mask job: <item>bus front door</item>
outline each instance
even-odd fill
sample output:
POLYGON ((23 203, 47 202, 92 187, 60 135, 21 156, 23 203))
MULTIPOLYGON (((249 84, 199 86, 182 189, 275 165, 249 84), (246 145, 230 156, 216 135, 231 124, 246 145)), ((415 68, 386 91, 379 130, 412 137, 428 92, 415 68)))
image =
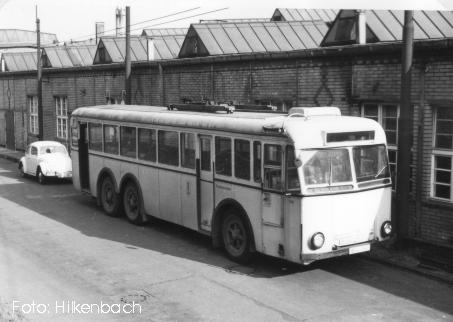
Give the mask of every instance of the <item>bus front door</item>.
POLYGON ((197 205, 199 229, 206 231, 211 231, 211 223, 214 205, 213 186, 213 163, 212 161, 213 141, 211 136, 199 136, 199 158, 197 164, 197 172, 198 188, 197 205))
POLYGON ((81 188, 83 190, 90 190, 89 170, 88 149, 88 134, 87 123, 80 123, 79 134, 78 148, 79 154, 79 176, 81 188))

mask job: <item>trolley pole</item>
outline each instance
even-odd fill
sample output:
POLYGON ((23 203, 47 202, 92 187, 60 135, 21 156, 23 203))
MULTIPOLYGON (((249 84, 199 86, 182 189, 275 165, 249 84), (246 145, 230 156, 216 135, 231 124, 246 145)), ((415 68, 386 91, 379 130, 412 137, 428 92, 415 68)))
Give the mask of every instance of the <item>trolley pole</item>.
POLYGON ((412 143, 412 135, 413 109, 411 105, 411 75, 413 59, 413 40, 414 34, 413 11, 406 10, 404 18, 403 41, 403 46, 401 68, 401 86, 400 109, 400 115, 398 125, 397 184, 396 188, 397 196, 397 211, 395 223, 399 241, 401 241, 408 236, 409 216, 409 205, 410 173, 411 175, 410 166, 411 162, 410 158, 412 143))
POLYGON ((125 103, 128 105, 132 104, 131 103, 131 54, 130 31, 130 7, 126 5, 126 48, 125 53, 126 51, 125 60, 125 88, 126 92, 125 103))
POLYGON ((41 53, 40 30, 40 20, 37 14, 37 5, 36 7, 36 23, 37 45, 37 92, 38 114, 38 139, 43 141, 44 137, 43 128, 44 124, 43 119, 42 92, 42 74, 41 53))

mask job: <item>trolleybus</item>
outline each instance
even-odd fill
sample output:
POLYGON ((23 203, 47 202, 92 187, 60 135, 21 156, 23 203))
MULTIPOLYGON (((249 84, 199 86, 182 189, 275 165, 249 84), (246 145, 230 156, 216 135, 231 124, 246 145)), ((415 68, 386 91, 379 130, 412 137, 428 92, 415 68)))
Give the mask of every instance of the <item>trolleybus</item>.
POLYGON ((303 264, 308 264, 319 259, 368 251, 371 243, 384 240, 393 232, 390 219, 391 197, 391 183, 385 134, 381 126, 373 120, 358 117, 342 116, 339 109, 333 107, 293 108, 286 114, 257 112, 211 113, 196 111, 170 110, 164 107, 121 105, 80 107, 71 114, 71 138, 74 186, 79 190, 91 194, 107 214, 113 216, 124 214, 133 224, 143 224, 150 215, 211 236, 214 245, 223 247, 230 258, 240 262, 249 259, 251 254, 258 252, 303 264))

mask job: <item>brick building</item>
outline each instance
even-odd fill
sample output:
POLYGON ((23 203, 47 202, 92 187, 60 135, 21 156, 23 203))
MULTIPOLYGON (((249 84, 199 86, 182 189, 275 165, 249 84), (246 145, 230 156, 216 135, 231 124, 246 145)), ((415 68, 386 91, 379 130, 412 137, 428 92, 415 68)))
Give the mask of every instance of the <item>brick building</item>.
MULTIPOLYGON (((327 26, 322 37, 312 38, 309 31, 322 22, 304 23, 300 31, 310 36, 315 45, 283 50, 246 51, 231 37, 207 37, 197 30, 207 30, 209 26, 191 26, 181 48, 179 58, 171 59, 135 61, 132 66, 132 104, 166 105, 188 99, 198 101, 203 98, 218 101, 232 101, 239 104, 273 104, 284 110, 292 106, 339 106, 344 114, 370 117, 381 123, 387 134, 392 171, 396 169, 397 155, 397 120, 399 113, 402 12, 386 11, 364 11, 341 10, 327 26), (359 19, 366 19, 365 43, 360 44, 359 19), (223 42, 230 42, 230 52, 211 52, 210 48, 217 48, 209 41, 214 41, 219 48, 228 48, 223 42)), ((417 12, 414 17, 416 25, 412 82, 412 103, 414 111, 412 158, 413 162, 411 203, 410 234, 412 238, 444 246, 453 246, 453 83, 453 63, 451 56, 453 44, 453 16, 450 12, 417 12)), ((77 107, 121 101, 124 95, 124 66, 121 62, 77 67, 43 69, 44 138, 67 142, 67 115, 77 107)), ((36 71, 0 72, 0 110, 14 115, 14 149, 24 149, 27 143, 37 139, 36 118, 34 104, 36 93, 36 71)), ((251 26, 261 25, 271 38, 278 32, 272 26, 292 26, 293 22, 254 22, 251 26)), ((224 28, 225 33, 234 32, 220 22, 217 29, 224 28)), ((288 36, 287 43, 294 45, 288 36)), ((274 46, 281 46, 275 40, 274 46)), ((260 40, 263 47, 267 45, 260 40)))

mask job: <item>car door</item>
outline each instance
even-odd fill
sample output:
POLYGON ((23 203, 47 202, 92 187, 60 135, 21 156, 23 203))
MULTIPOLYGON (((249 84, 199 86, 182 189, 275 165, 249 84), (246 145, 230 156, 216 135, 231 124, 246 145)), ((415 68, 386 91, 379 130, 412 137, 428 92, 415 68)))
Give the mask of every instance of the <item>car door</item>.
POLYGON ((31 175, 36 175, 36 171, 38 162, 37 163, 38 155, 38 148, 35 146, 31 146, 30 152, 27 158, 26 157, 27 169, 27 173, 31 175))

